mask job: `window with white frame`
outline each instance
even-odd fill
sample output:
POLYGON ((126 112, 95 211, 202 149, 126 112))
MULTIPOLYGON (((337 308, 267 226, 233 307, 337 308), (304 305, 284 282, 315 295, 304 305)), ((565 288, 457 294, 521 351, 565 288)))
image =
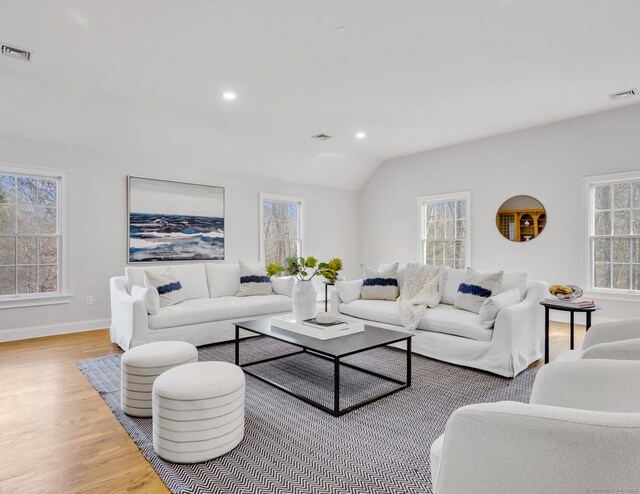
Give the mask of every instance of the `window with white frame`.
POLYGON ((588 203, 589 281, 590 289, 598 291, 609 291, 613 293, 631 293, 640 291, 640 172, 594 177, 588 177, 582 180, 588 203))
POLYGON ((448 266, 454 268, 464 268, 470 264, 469 231, 470 191, 455 193, 420 197, 418 201, 420 224, 420 256, 423 263, 435 266, 448 266))
POLYGON ((61 176, 37 175, 18 173, 4 167, 0 164, 0 300, 4 300, 27 296, 52 295, 61 293, 60 271, 61 267, 61 176))
POLYGON ((261 258, 267 265, 274 262, 283 264, 287 258, 302 256, 303 228, 303 199, 295 197, 261 194, 260 198, 261 206, 260 210, 261 218, 261 258))

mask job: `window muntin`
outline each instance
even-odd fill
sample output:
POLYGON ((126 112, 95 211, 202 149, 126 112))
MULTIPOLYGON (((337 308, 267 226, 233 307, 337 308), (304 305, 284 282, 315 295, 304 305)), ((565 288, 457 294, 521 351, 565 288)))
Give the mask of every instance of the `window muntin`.
POLYGON ((302 219, 303 205, 301 199, 276 196, 261 195, 262 258, 266 264, 275 263, 284 263, 288 257, 298 257, 302 255, 302 219))
POLYGON ((640 292, 640 175, 623 179, 591 182, 589 186, 589 249, 590 255, 589 264, 591 285, 591 289, 618 292, 640 292))
POLYGON ((8 299, 23 296, 60 294, 60 245, 61 241, 60 218, 60 177, 31 175, 5 172, 0 169, 0 299, 8 299))
POLYGON ((454 268, 465 268, 469 263, 469 215, 470 195, 467 191, 462 193, 423 197, 419 198, 421 239, 420 244, 420 255, 422 263, 435 266, 448 266, 454 268))

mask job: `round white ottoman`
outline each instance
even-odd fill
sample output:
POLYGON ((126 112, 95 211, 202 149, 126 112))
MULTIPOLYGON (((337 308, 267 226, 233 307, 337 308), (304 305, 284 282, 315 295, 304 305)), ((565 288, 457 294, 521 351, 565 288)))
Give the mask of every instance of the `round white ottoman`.
POLYGON ((225 362, 198 362, 174 368, 164 373, 157 378, 153 386, 153 444, 155 452, 164 459, 176 463, 194 463, 216 458, 234 449, 244 438, 244 419, 245 377, 241 367, 225 362))
POLYGON ((179 341, 164 341, 151 343, 132 348, 124 353, 121 359, 121 408, 128 415, 140 417, 152 417, 152 387, 155 380, 162 373, 177 366, 198 361, 198 355, 197 348, 190 343, 179 341))

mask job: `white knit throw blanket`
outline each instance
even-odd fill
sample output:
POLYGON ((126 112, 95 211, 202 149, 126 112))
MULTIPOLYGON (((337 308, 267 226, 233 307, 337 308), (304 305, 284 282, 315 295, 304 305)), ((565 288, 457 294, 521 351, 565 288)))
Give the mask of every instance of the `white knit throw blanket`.
POLYGON ((444 279, 445 271, 442 267, 437 267, 416 263, 408 263, 405 270, 404 281, 400 295, 398 299, 399 313, 400 320, 407 329, 411 330, 415 330, 428 307, 430 308, 435 307, 440 303, 444 279))

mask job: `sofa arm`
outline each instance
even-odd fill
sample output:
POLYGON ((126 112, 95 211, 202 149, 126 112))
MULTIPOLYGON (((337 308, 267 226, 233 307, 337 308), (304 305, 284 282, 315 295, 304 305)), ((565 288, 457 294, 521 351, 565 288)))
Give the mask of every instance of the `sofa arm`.
POLYGON ((621 492, 636 489, 640 484, 640 420, 638 414, 617 414, 511 402, 501 402, 466 406, 453 413, 446 428, 435 494, 511 494, 515 492, 582 493, 608 488, 621 492))
POLYGON ((494 327, 493 341, 497 341, 509 345, 512 350, 532 349, 541 354, 544 346, 544 318, 539 302, 544 299, 548 284, 542 281, 532 281, 523 300, 516 304, 501 309, 497 315, 494 327))
POLYGON ((603 359, 626 360, 640 360, 640 338, 636 338, 628 340, 616 341, 605 343, 601 343, 590 346, 582 352, 581 359, 603 359))
POLYGON ((111 315, 110 335, 112 342, 117 344, 124 350, 128 350, 130 347, 135 335, 140 334, 148 330, 148 315, 145 302, 134 298, 128 292, 125 283, 125 277, 112 277, 110 281, 111 315))
POLYGON ((634 318, 625 320, 602 322, 593 324, 586 334, 582 347, 583 350, 597 344, 630 339, 640 338, 640 318, 634 318))
POLYGON ((640 362, 634 361, 606 360, 576 360, 574 361, 560 361, 545 365, 537 373, 530 400, 534 404, 547 405, 597 411, 612 412, 640 412, 640 362))

